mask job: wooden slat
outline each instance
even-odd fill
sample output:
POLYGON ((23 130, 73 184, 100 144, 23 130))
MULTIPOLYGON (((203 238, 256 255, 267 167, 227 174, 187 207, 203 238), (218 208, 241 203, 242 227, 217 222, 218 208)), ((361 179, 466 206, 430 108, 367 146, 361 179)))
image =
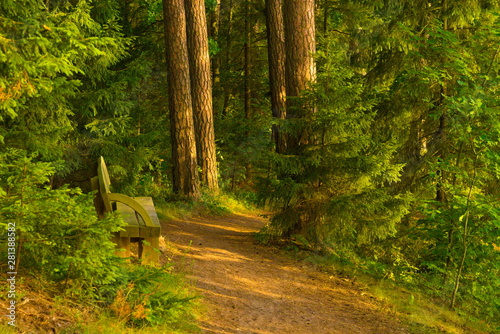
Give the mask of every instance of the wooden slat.
POLYGON ((112 202, 119 202, 127 205, 140 215, 144 222, 146 226, 154 227, 155 225, 151 219, 148 213, 143 206, 142 206, 136 201, 132 198, 128 196, 121 194, 111 193, 109 194, 108 195, 108 199, 112 202))
POLYGON ((106 212, 110 212, 113 210, 111 204, 111 202, 108 195, 110 192, 110 181, 109 176, 106 165, 102 156, 101 156, 98 161, 98 170, 99 186, 99 190, 104 203, 105 208, 106 212))
POLYGON ((99 218, 100 219, 104 218, 105 211, 106 213, 105 208, 101 194, 99 192, 99 181, 97 175, 96 177, 92 177, 90 181, 92 191, 97 191, 93 200, 96 211, 99 218))
POLYGON ((122 203, 117 203, 117 210, 120 214, 127 225, 122 228, 125 230, 120 231, 120 237, 140 237, 140 225, 137 219, 136 214, 134 210, 128 206, 122 203))
POLYGON ((159 220, 154 205, 152 197, 133 197, 147 212, 153 223, 153 226, 142 226, 140 230, 141 238, 155 238, 159 237, 161 233, 161 229, 159 220))
POLYGON ((145 209, 149 217, 153 223, 153 226, 146 226, 141 217, 137 215, 133 209, 124 203, 117 202, 117 211, 122 215, 124 220, 130 227, 125 227, 126 231, 121 231, 121 236, 148 238, 160 237, 161 231, 160 223, 151 197, 134 197, 133 200, 134 200, 145 209))
POLYGON ((156 226, 160 226, 160 224, 155 207, 154 206, 153 199, 150 197, 134 197, 134 201, 135 200, 146 210, 152 221, 155 227, 156 226))
POLYGON ((118 234, 115 234, 112 240, 116 245, 117 250, 115 252, 116 256, 128 258, 131 256, 130 247, 130 238, 128 237, 122 237, 118 234))

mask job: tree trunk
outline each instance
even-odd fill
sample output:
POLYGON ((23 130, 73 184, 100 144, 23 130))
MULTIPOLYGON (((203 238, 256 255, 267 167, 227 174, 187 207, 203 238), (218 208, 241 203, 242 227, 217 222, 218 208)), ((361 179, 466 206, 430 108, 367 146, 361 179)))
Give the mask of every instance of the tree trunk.
MULTIPOLYGON (((266 0, 266 18, 267 26, 268 48, 269 75, 270 79, 271 102, 272 114, 275 119, 285 119, 286 115, 286 92, 285 69, 285 39, 283 15, 282 0, 266 0)), ((286 149, 286 141, 278 126, 274 125, 272 131, 277 153, 284 153, 286 149)))
MULTIPOLYGON (((285 41, 286 55, 285 63, 287 102, 286 107, 287 119, 302 118, 311 115, 314 111, 313 106, 309 105, 298 98, 302 92, 310 87, 310 83, 314 81, 316 76, 316 68, 313 56, 316 50, 315 33, 314 0, 286 0, 284 4, 285 41)), ((287 150, 293 152, 302 144, 308 142, 307 134, 304 129, 300 133, 288 134, 287 143, 287 150)))
POLYGON ((326 37, 326 33, 328 32, 328 21, 329 9, 330 5, 329 0, 325 0, 324 3, 323 23, 323 32, 325 35, 326 37))
MULTIPOLYGON (((209 37, 213 39, 218 45, 219 41, 220 17, 220 0, 216 0, 216 4, 214 9, 210 16, 209 21, 209 37)), ((220 56, 215 56, 211 58, 212 82, 215 83, 219 81, 220 69, 220 56)))
MULTIPOLYGON (((247 124, 250 124, 250 120, 252 115, 251 94, 251 36, 249 0, 246 0, 244 4, 244 23, 245 31, 244 54, 244 76, 243 80, 244 109, 244 116, 247 124)), ((249 162, 245 162, 245 179, 247 184, 251 183, 251 179, 252 171, 251 173, 252 166, 249 162)), ((249 127, 246 128, 245 135, 247 142, 250 140, 250 136, 249 127)))
POLYGON ((249 14, 250 16, 249 7, 249 1, 247 0, 245 1, 244 10, 245 16, 244 20, 245 30, 244 55, 244 109, 245 119, 249 120, 251 115, 251 96, 250 83, 251 57, 250 53, 251 35, 250 23, 249 14))
POLYGON ((186 32, 186 18, 183 0, 163 0, 167 70, 168 74, 168 89, 171 129, 173 176, 173 191, 194 198, 199 197, 199 181, 197 172, 196 149, 191 92, 191 86, 189 74, 189 65, 186 32))
MULTIPOLYGON (((221 1, 220 8, 220 14, 221 26, 226 28, 220 30, 221 36, 220 40, 225 40, 224 50, 224 54, 220 53, 220 73, 229 73, 231 66, 232 29, 233 23, 233 0, 227 0, 221 1)), ((223 104, 221 113, 223 118, 226 116, 228 110, 231 90, 228 84, 223 85, 223 104)))
POLYGON ((201 180, 202 184, 211 190, 218 190, 218 181, 216 155, 213 113, 212 92, 212 85, 208 44, 208 35, 204 0, 185 0, 187 23, 187 30, 189 58, 189 64, 191 84, 191 89, 194 113, 194 124, 195 128, 198 163, 201 169, 201 180))

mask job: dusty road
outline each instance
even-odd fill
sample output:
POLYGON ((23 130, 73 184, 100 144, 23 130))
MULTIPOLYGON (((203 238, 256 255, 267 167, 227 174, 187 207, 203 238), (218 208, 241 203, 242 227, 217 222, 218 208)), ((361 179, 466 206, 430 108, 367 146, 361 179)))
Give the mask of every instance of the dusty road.
POLYGON ((221 217, 195 218, 162 222, 163 232, 174 251, 174 258, 182 260, 194 283, 202 296, 209 311, 207 316, 200 325, 205 333, 228 334, 236 333, 253 334, 300 334, 409 333, 393 316, 383 311, 382 304, 363 292, 350 281, 341 279, 319 271, 311 266, 297 262, 280 254, 276 249, 256 244, 252 235, 265 223, 265 219, 251 215, 231 215, 221 217))

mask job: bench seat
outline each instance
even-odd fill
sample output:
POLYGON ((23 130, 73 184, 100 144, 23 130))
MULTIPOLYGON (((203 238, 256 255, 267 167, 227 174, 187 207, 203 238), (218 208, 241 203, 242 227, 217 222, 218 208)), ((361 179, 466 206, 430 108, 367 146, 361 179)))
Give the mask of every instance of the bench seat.
POLYGON ((130 197, 133 199, 146 209, 147 212, 155 226, 147 226, 142 218, 131 207, 119 202, 116 203, 116 211, 120 213, 122 217, 127 224, 122 231, 119 232, 121 237, 134 237, 145 238, 160 237, 160 224, 154 205, 152 197, 130 197))

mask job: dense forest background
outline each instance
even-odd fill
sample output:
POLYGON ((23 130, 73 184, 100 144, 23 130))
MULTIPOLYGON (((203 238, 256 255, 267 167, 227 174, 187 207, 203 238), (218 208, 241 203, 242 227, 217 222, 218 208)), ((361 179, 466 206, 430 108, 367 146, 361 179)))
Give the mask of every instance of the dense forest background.
POLYGON ((221 191, 273 209, 271 223, 262 233, 269 238, 284 238, 331 257, 359 266, 376 276, 416 286, 450 307, 497 324, 500 316, 500 97, 500 2, 495 0, 377 0, 284 0, 123 0, 3 0, 0 4, 0 191, 2 229, 11 220, 17 221, 23 249, 20 265, 30 266, 67 285, 69 275, 95 278, 90 284, 107 285, 117 280, 116 265, 105 253, 113 248, 101 232, 119 228, 119 222, 112 216, 105 227, 94 217, 88 180, 94 175, 97 158, 102 155, 108 164, 115 191, 133 196, 148 195, 160 201, 209 201, 221 191), (85 254, 70 245, 83 244, 95 250, 85 254), (55 244, 66 232, 77 236, 55 244), (96 269, 95 263, 106 263, 105 269, 96 269), (78 260, 90 256, 90 262, 78 260))

